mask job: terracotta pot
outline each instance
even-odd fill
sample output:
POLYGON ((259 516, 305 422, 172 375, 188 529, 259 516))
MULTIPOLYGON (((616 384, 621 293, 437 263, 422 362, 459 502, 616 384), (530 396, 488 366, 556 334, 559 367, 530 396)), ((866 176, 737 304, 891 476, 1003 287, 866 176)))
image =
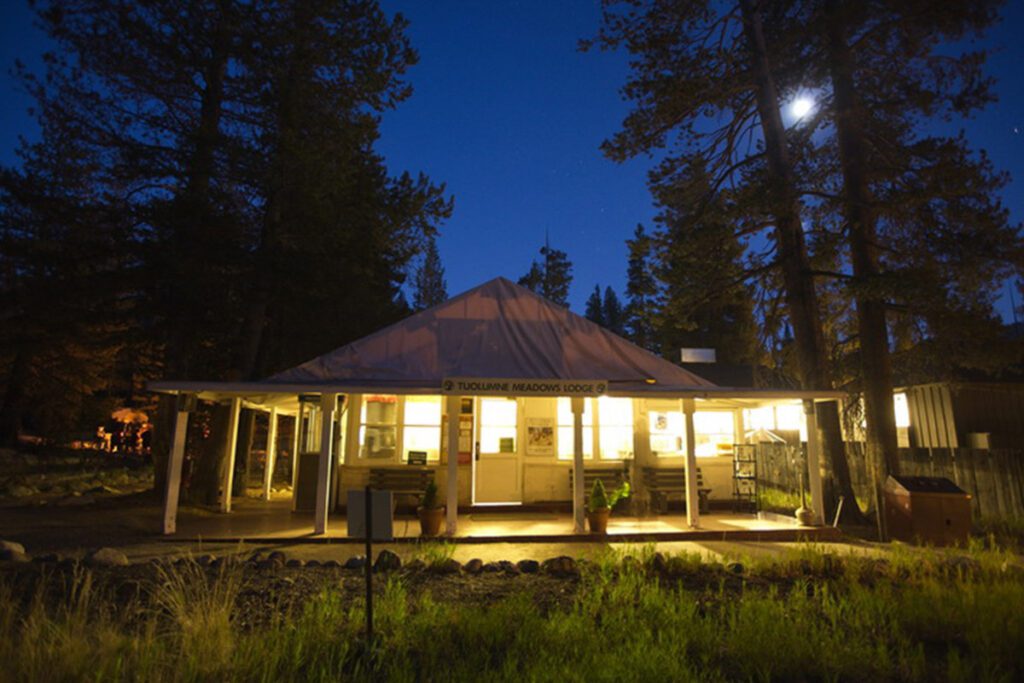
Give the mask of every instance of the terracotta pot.
POLYGON ((804 507, 800 507, 795 511, 795 516, 799 524, 803 526, 812 526, 814 523, 814 514, 813 510, 804 507))
POLYGON ((441 527, 445 519, 446 507, 428 509, 423 507, 417 507, 417 513, 419 518, 421 529, 421 535, 426 536, 436 536, 440 533, 441 527))
POLYGON ((589 525, 591 533, 598 534, 606 534, 611 510, 608 508, 599 508, 594 510, 588 510, 587 515, 589 525))

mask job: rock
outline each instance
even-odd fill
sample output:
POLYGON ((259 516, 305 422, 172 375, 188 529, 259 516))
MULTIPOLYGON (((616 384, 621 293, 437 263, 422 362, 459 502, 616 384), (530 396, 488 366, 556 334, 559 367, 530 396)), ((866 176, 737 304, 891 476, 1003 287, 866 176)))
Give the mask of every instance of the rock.
POLYGON ((423 570, 426 568, 426 564, 423 560, 418 558, 414 558, 414 559, 406 563, 403 568, 410 572, 414 572, 423 570))
POLYGON ((449 558, 441 562, 431 565, 431 571, 438 574, 456 574, 461 571, 462 565, 458 561, 453 558, 449 558))
POLYGON ((538 561, 531 559, 523 559, 516 564, 521 573, 529 574, 533 574, 538 572, 540 568, 540 565, 538 561))
POLYGON ((566 556, 560 556, 543 561, 541 568, 545 573, 559 578, 563 578, 568 576, 578 574, 578 569, 575 561, 572 557, 566 556))
POLYGON ((737 575, 741 575, 745 572, 745 568, 743 564, 739 562, 734 561, 726 564, 725 567, 726 571, 732 574, 737 575))
POLYGON ((519 575, 520 571, 516 565, 510 561, 503 560, 498 562, 498 566, 500 570, 506 574, 511 575, 519 575))
POLYGON ((655 552, 650 560, 650 567, 652 571, 661 574, 665 573, 667 566, 667 561, 663 553, 659 552, 655 552))
POLYGON ((0 552, 0 561, 15 563, 27 563, 32 561, 32 559, 27 553, 12 549, 2 549, 0 552))
POLYGON ((129 563, 127 556, 122 552, 114 548, 104 547, 93 552, 87 556, 87 561, 90 565, 97 566, 127 566, 129 563))
POLYGON ((13 551, 25 554, 25 549, 23 545, 14 541, 0 540, 0 551, 13 551))
POLYGON ((274 570, 283 567, 283 563, 278 562, 268 559, 261 560, 256 563, 258 569, 267 570, 274 570))
POLYGON ((492 573, 500 571, 499 565, 495 562, 488 562, 482 565, 482 572, 492 573))
POLYGON ((311 559, 306 562, 305 566, 308 568, 321 566, 321 562, 315 559, 311 559))
POLYGON ((273 563, 277 566, 285 566, 287 559, 286 555, 281 551, 273 551, 267 556, 267 560, 273 563))
POLYGON ((331 559, 326 561, 322 563, 322 566, 326 568, 341 568, 342 564, 339 561, 331 559))
POLYGON ((37 494, 38 490, 22 485, 16 484, 8 487, 6 493, 7 497, 16 498, 24 498, 33 496, 37 494))
MULTIPOLYGON (((366 559, 364 555, 357 555, 347 559, 344 565, 345 569, 361 569, 365 567, 366 559)), ((330 562, 329 560, 324 566, 329 566, 330 562)))
POLYGON ((209 554, 205 554, 200 556, 196 559, 196 563, 203 567, 207 567, 212 565, 216 559, 213 555, 209 554))
POLYGON ((471 575, 477 575, 481 573, 483 569, 483 561, 479 558, 473 558, 464 565, 464 570, 471 575))
POLYGON ((293 558, 289 559, 285 562, 285 566, 292 568, 299 567, 299 568, 303 567, 305 563, 300 559, 293 558))
POLYGON ((391 550, 385 549, 380 552, 373 566, 374 571, 381 572, 387 572, 397 570, 401 568, 402 564, 401 558, 391 550))

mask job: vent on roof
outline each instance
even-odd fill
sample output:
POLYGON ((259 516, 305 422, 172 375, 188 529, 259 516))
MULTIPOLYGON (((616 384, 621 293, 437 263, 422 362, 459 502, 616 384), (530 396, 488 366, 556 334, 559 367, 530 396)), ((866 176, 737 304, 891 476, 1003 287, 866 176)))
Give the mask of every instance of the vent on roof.
POLYGON ((716 352, 714 348, 681 348, 681 363, 716 363, 716 352))

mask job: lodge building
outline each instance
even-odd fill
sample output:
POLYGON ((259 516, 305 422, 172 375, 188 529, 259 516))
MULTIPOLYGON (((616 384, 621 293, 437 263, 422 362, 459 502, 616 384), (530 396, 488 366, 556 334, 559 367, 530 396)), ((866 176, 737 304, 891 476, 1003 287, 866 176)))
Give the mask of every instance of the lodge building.
MULTIPOLYGON (((257 383, 160 381, 150 384, 153 391, 178 395, 178 413, 168 466, 163 533, 175 533, 186 427, 196 399, 231 403, 229 459, 233 461, 241 406, 266 411, 270 416, 265 491, 269 494, 279 419, 294 419, 293 510, 308 504, 314 511, 314 533, 326 533, 329 516, 344 513, 345 491, 366 485, 372 470, 417 468, 431 471, 447 505, 447 534, 458 534, 458 512, 491 505, 505 508, 547 503, 569 505, 573 512, 572 533, 584 531, 584 471, 617 468, 633 481, 637 496, 643 496, 642 469, 675 470, 685 474, 686 524, 700 527, 699 494, 724 502, 733 495, 733 449, 767 430, 797 434, 805 442, 811 507, 820 525, 823 506, 814 402, 840 399, 838 391, 784 391, 718 386, 505 279, 498 278, 357 341, 257 383)), ((220 508, 231 512, 232 461, 225 471, 220 508)))

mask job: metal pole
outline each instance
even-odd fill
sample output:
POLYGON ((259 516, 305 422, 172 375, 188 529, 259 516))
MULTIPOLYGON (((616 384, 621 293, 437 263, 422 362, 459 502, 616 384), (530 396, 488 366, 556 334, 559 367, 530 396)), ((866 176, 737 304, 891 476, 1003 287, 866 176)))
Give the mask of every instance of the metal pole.
POLYGON ((367 652, 369 653, 372 647, 373 637, 373 600, 372 577, 372 520, 371 487, 366 484, 365 491, 365 541, 366 559, 365 566, 366 588, 366 626, 367 652))

